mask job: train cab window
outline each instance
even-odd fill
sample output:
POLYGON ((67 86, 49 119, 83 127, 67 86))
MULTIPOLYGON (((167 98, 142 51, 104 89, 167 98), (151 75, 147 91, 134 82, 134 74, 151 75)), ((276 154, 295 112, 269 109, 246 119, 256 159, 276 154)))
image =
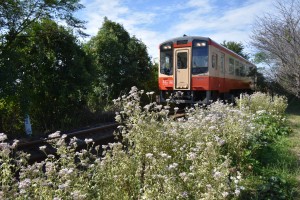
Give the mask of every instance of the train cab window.
POLYGON ((235 63, 235 76, 240 76, 240 62, 236 60, 235 63))
POLYGON ((209 72, 208 71, 208 49, 207 42, 205 41, 199 40, 195 40, 193 41, 192 58, 192 73, 193 75, 197 74, 201 74, 209 72))
POLYGON ((229 73, 230 75, 234 75, 234 59, 233 58, 229 58, 229 73))
POLYGON ((173 73, 173 51, 170 44, 168 47, 167 45, 165 45, 161 47, 160 58, 160 73, 167 75, 172 75, 173 73))
POLYGON ((187 52, 179 52, 177 55, 177 69, 187 69, 187 52))

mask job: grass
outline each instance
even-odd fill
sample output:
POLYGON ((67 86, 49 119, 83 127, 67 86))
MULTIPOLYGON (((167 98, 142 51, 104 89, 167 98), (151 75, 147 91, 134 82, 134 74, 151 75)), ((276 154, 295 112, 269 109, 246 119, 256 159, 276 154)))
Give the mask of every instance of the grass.
POLYGON ((288 122, 292 130, 291 134, 287 136, 280 136, 277 141, 265 148, 259 153, 260 166, 254 174, 247 177, 246 187, 248 183, 249 191, 240 198, 244 200, 265 199, 279 200, 280 199, 300 199, 300 100, 295 99, 290 102, 287 110, 286 111, 288 122))
POLYGON ((287 110, 287 114, 288 120, 293 131, 293 132, 287 139, 290 144, 290 148, 289 148, 292 155, 296 156, 297 161, 298 169, 295 173, 295 178, 297 182, 297 188, 298 196, 294 199, 298 199, 300 200, 300 154, 300 100, 294 99, 289 104, 289 106, 287 110))

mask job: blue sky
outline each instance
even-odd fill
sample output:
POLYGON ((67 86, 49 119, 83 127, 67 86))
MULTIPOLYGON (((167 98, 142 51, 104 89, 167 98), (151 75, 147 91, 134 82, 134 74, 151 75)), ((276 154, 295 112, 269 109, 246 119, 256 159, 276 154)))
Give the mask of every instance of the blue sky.
POLYGON ((262 16, 263 13, 273 10, 274 0, 80 0, 85 7, 84 9, 77 13, 79 17, 87 22, 85 32, 92 36, 96 35, 103 22, 105 16, 111 20, 122 24, 127 31, 141 40, 147 45, 149 55, 154 59, 158 57, 158 45, 164 41, 184 34, 189 35, 194 35, 208 37, 220 43, 225 40, 230 41, 242 42, 246 47, 246 51, 251 51, 249 43, 250 40, 251 30, 257 16, 262 16))

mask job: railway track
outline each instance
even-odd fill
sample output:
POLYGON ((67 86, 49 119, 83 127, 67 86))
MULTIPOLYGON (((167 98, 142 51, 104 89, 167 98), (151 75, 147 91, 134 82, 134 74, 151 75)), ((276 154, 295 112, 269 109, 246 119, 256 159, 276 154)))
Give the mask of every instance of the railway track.
MULTIPOLYGON (((95 145, 100 145, 107 144, 115 141, 113 133, 118 127, 119 123, 111 123, 95 127, 75 131, 63 134, 67 137, 64 139, 68 142, 71 138, 75 137, 77 138, 78 150, 86 147, 85 139, 92 139, 95 145)), ((18 151, 22 151, 30 155, 29 159, 29 163, 33 163, 35 162, 44 160, 46 157, 45 152, 48 154, 55 154, 56 150, 50 143, 52 141, 61 137, 61 135, 59 136, 51 137, 29 141, 23 140, 18 143, 15 149, 18 151), (39 148, 44 145, 45 149, 44 152, 39 148)), ((178 113, 174 114, 175 113, 170 113, 172 119, 180 118, 185 116, 184 111, 180 110, 178 113)))
MULTIPOLYGON (((113 132, 117 129, 118 123, 113 123, 109 124, 103 125, 96 127, 90 128, 76 131, 68 133, 65 133, 66 137, 65 140, 68 141, 72 138, 77 137, 78 149, 83 149, 86 145, 87 144, 83 141, 87 138, 92 139, 95 144, 95 145, 99 145, 106 144, 110 142, 113 142, 114 140, 113 132)), ((56 137, 46 138, 40 139, 32 141, 21 141, 17 144, 16 149, 18 151, 22 151, 26 153, 30 154, 29 162, 31 163, 35 162, 40 161, 46 158, 46 157, 45 153, 41 150, 40 149, 41 146, 46 146, 45 150, 47 154, 55 154, 56 150, 52 147, 50 143, 54 140, 59 138, 62 136, 54 136, 56 137)))

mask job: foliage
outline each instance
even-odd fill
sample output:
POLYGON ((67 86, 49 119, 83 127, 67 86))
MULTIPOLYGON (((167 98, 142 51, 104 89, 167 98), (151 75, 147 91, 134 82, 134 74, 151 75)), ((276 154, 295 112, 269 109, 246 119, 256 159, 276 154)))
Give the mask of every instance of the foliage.
POLYGON ((115 98, 127 93, 131 86, 136 85, 144 89, 148 89, 148 82, 154 79, 151 72, 152 70, 150 61, 145 44, 134 36, 131 37, 122 25, 111 21, 106 18, 105 17, 104 22, 97 35, 90 40, 86 45, 86 51, 93 57, 94 63, 97 68, 97 74, 98 80, 94 86, 96 93, 94 98, 99 100, 105 104, 115 98))
POLYGON ((241 98, 237 98, 236 100, 237 104, 241 109, 243 107, 248 109, 252 113, 262 113, 266 112, 277 115, 283 115, 287 107, 287 98, 283 96, 281 96, 275 95, 271 96, 265 93, 259 92, 255 92, 253 95, 243 94, 241 98))
MULTIPOLYGON (((16 43, 23 44, 13 51, 20 54, 20 58, 17 58, 19 63, 18 72, 15 77, 18 81, 13 85, 15 94, 8 95, 4 100, 8 101, 6 105, 13 104, 17 105, 21 108, 13 115, 18 115, 22 121, 25 114, 29 112, 33 127, 37 131, 47 131, 59 128, 62 129, 79 122, 81 114, 84 112, 86 103, 86 95, 90 92, 91 88, 90 84, 93 80, 93 70, 90 65, 91 61, 78 44, 76 38, 67 30, 49 19, 45 19, 40 23, 33 23, 31 27, 25 31, 33 37, 26 37, 16 43)), ((1 130, 5 128, 6 124, 2 124, 1 130)), ((8 132, 10 130, 4 129, 8 132)))
POLYGON ((11 135, 12 134, 18 132, 22 132, 24 128, 24 121, 23 123, 24 116, 21 115, 21 105, 18 103, 20 102, 13 99, 7 99, 3 98, 1 99, 0 100, 0 132, 1 132, 5 130, 7 134, 11 135))
MULTIPOLYGON (((281 191, 288 197, 290 190, 290 183, 275 175, 268 175, 262 174, 262 179, 249 180, 248 175, 255 173, 260 173, 256 166, 249 167, 258 151, 253 147, 254 143, 260 145, 259 137, 266 131, 265 125, 258 122, 262 113, 251 113, 249 108, 239 108, 217 102, 203 108, 197 105, 193 108, 187 109, 187 117, 176 120, 168 116, 169 106, 157 105, 154 101, 143 107, 139 106, 142 92, 133 87, 129 95, 125 95, 115 100, 115 103, 124 109, 116 115, 116 120, 120 122, 119 130, 116 134, 120 141, 102 146, 103 151, 100 158, 99 146, 95 147, 96 155, 91 152, 94 146, 92 139, 84 139, 87 147, 79 152, 74 151, 81 142, 74 137, 67 144, 65 135, 57 138, 59 131, 48 136, 53 139, 52 145, 56 148, 59 158, 48 154, 46 160, 32 165, 26 164, 24 154, 12 160, 11 154, 16 144, 10 145, 4 142, 6 138, 5 134, 0 134, 1 146, 0 160, 1 164, 1 188, 0 197, 6 199, 33 199, 38 198, 53 199, 166 199, 235 199, 248 194, 249 199, 254 196, 267 197, 273 197, 281 191), (14 174, 19 170, 19 180, 14 179, 14 174), (256 185, 256 193, 248 192, 256 185)), ((153 92, 146 92, 147 96, 152 99, 153 92)), ((39 148, 46 153, 46 145, 39 148)), ((274 115, 270 113, 267 114, 270 118, 274 115)), ((278 123, 275 116, 273 123, 278 123)))
POLYGON ((249 60, 249 54, 246 53, 242 50, 244 50, 244 46, 241 42, 227 41, 223 41, 223 43, 221 43, 221 45, 229 49, 246 59, 249 60))
POLYGON ((262 17, 258 18, 253 31, 252 39, 252 43, 264 56, 264 60, 271 66, 270 70, 274 81, 279 83, 285 90, 299 98, 300 96, 300 81, 299 77, 300 71, 299 52, 298 48, 300 40, 299 33, 299 22, 300 14, 299 16, 300 1, 295 1, 283 2, 277 1, 276 7, 276 11, 271 13, 267 13, 262 17))
MULTIPOLYGON (((65 90, 65 95, 70 97, 71 103, 79 100, 78 96, 84 94, 83 89, 77 87, 75 79, 79 76, 66 73, 65 78, 69 78, 70 83, 67 87, 61 82, 57 80, 51 72, 50 68, 58 67, 58 61, 64 64, 70 69, 74 67, 73 73, 83 73, 79 70, 78 65, 85 65, 81 59, 84 55, 83 51, 79 54, 76 38, 72 35, 76 32, 82 34, 83 22, 74 17, 73 13, 83 7, 78 0, 28 0, 24 1, 10 0, 6 1, 0 1, 0 99, 5 102, 6 107, 0 111, 2 115, 1 118, 0 129, 10 134, 11 132, 18 133, 22 132, 21 124, 24 119, 25 114, 32 108, 34 108, 33 120, 34 126, 44 130, 50 129, 53 124, 58 122, 51 122, 56 113, 65 111, 57 111, 70 103, 68 102, 59 102, 67 104, 58 109, 52 102, 59 98, 47 96, 50 88, 52 93, 56 90, 53 86, 54 81, 58 81, 58 90, 65 90), (52 20, 63 22, 69 31, 64 30, 56 25, 52 20), (49 116, 47 124, 39 120, 41 116, 36 115, 42 115, 49 116), (71 95, 68 91, 74 92, 76 89, 80 94, 74 97, 74 93, 71 95), (75 81, 74 88, 70 87, 75 81), (48 70, 44 67, 49 66, 48 70), (45 104, 40 107, 39 104, 45 104)), ((66 72, 60 71, 61 75, 66 72)), ((73 107, 74 110, 79 107, 73 107)), ((62 126, 58 125, 57 128, 62 126)))
POLYGON ((29 28, 32 24, 38 22, 40 19, 47 18, 64 20, 70 27, 83 28, 83 22, 73 16, 73 12, 83 8, 83 5, 79 4, 79 0, 66 0, 62 1, 58 0, 30 0, 24 1, 10 0, 0 1, 0 13, 2 13, 0 16, 0 41, 1 41, 0 45, 1 49, 11 47, 10 45, 23 33, 25 29, 29 28))
POLYGON ((86 104, 86 96, 90 91, 91 87, 89 83, 93 82, 93 70, 90 65, 91 61, 85 54, 83 50, 77 43, 76 38, 68 31, 52 21, 46 20, 40 24, 36 24, 32 30, 29 30, 34 37, 28 41, 27 51, 28 62, 24 63, 24 72, 26 76, 22 77, 22 81, 24 90, 23 92, 24 96, 28 96, 30 104, 30 112, 32 119, 36 122, 35 126, 39 127, 43 130, 53 130, 54 127, 61 128, 78 122, 80 114, 83 111, 86 104))

